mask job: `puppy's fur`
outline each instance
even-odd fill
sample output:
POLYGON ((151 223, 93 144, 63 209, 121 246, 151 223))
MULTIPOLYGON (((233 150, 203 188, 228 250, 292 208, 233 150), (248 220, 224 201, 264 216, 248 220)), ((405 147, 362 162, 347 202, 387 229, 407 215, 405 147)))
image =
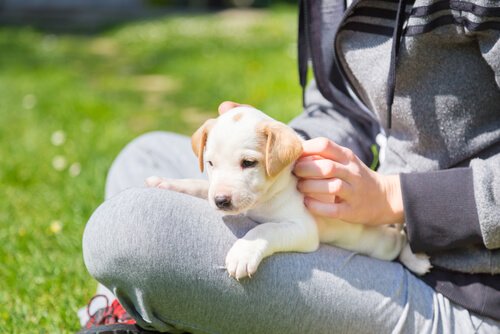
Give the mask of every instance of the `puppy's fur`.
POLYGON ((192 147, 199 160, 200 170, 207 169, 209 181, 164 179, 159 177, 151 177, 145 182, 150 186, 169 189, 208 199, 211 206, 228 214, 233 215, 242 213, 261 223, 236 242, 228 252, 225 263, 229 274, 237 279, 253 275, 256 271, 262 259, 275 253, 288 251, 311 252, 317 249, 320 242, 334 245, 349 250, 384 260, 392 260, 398 257, 409 269, 418 274, 425 274, 431 267, 428 257, 424 254, 413 254, 402 231, 392 226, 373 226, 347 223, 340 220, 314 216, 307 210, 303 203, 303 195, 296 189, 297 179, 292 173, 293 164, 302 154, 302 140, 291 128, 250 107, 237 107, 214 119, 207 120, 192 136, 192 147))

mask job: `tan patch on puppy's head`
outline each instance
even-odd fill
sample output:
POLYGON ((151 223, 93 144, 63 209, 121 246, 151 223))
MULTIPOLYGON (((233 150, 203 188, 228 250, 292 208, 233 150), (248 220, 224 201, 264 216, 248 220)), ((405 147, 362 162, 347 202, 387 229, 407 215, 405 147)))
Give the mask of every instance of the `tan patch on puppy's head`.
POLYGON ((238 113, 234 115, 233 115, 232 119, 236 122, 237 122, 243 117, 243 113, 238 113))
POLYGON ((273 177, 277 175, 286 167, 298 159, 302 153, 302 142, 296 133, 289 127, 282 123, 275 121, 265 121, 258 124, 256 131, 263 140, 263 145, 262 145, 265 157, 265 162, 266 172, 269 177, 273 177))
POLYGON ((199 163, 199 167, 202 172, 204 171, 204 157, 203 159, 204 150, 208 136, 209 131, 212 129, 217 119, 209 119, 192 135, 191 140, 192 147, 193 151, 198 158, 199 163))

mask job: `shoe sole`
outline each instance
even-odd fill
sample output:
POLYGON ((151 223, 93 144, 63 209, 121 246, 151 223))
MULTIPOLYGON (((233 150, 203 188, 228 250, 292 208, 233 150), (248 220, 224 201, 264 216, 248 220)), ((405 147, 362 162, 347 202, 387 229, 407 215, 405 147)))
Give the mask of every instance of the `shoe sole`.
POLYGON ((83 329, 76 334, 138 334, 157 333, 159 332, 146 331, 135 325, 121 324, 112 324, 114 325, 109 325, 97 326, 93 328, 83 329))

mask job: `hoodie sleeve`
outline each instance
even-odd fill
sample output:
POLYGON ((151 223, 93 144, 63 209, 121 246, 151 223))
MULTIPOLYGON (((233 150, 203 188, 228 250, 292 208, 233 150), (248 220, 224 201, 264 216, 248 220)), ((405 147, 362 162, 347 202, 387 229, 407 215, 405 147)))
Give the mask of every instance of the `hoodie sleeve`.
POLYGON ((474 186, 474 192, 476 200, 478 214, 482 236, 485 246, 489 249, 495 249, 500 248, 500 153, 495 156, 487 160, 477 159, 473 160, 471 164, 473 172, 474 186))
POLYGON ((489 249, 500 248, 500 153, 487 159, 473 159, 468 168, 456 168, 440 171, 421 173, 401 174, 401 183, 407 228, 410 245, 415 252, 430 252, 447 250, 464 246, 482 244, 489 249))

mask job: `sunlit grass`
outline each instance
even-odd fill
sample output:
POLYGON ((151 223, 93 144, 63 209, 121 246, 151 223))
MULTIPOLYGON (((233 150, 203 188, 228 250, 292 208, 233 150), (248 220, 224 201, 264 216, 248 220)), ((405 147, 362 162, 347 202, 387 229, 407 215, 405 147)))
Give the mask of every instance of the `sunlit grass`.
POLYGON ((267 11, 229 12, 192 16, 179 16, 123 25, 97 35, 56 35, 27 28, 0 28, 0 333, 72 333, 79 329, 76 310, 87 302, 96 286, 87 274, 81 257, 81 236, 87 219, 103 199, 105 175, 114 157, 125 144, 139 134, 153 130, 167 130, 190 134, 204 119, 214 115, 220 101, 230 99, 255 105, 285 122, 301 110, 295 57, 296 17, 294 8, 280 7, 267 11))

